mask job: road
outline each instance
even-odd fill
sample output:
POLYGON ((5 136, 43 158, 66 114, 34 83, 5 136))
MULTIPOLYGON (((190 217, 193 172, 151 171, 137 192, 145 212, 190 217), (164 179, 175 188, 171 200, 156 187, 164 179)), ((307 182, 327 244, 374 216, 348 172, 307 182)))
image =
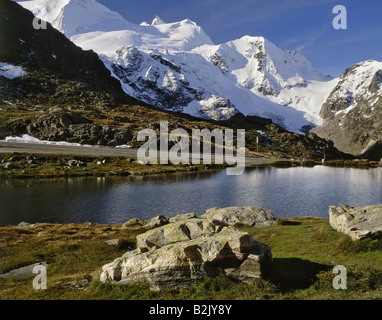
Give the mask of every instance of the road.
MULTIPOLYGON (((64 154, 88 156, 114 156, 137 157, 137 149, 128 149, 111 147, 97 146, 79 146, 65 145, 43 144, 24 143, 16 142, 10 142, 0 141, 0 153, 12 152, 25 153, 59 154, 64 154)), ((279 159, 274 159, 259 157, 246 156, 245 161, 246 165, 269 164, 278 160, 279 159)))

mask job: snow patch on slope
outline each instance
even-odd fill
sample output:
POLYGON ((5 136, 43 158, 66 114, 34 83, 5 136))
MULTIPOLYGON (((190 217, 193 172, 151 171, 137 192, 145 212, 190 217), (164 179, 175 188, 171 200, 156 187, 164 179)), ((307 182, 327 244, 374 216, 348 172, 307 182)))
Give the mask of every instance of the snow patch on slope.
POLYGON ((25 134, 24 134, 20 136, 9 136, 4 139, 5 142, 20 143, 41 144, 57 145, 76 146, 85 146, 87 145, 82 145, 78 143, 71 143, 64 141, 61 142, 57 141, 53 141, 41 140, 32 136, 25 134))
POLYGON ((14 78, 25 76, 27 73, 23 70, 21 66, 15 66, 11 64, 5 63, 0 62, 0 75, 9 79, 16 79, 14 78))

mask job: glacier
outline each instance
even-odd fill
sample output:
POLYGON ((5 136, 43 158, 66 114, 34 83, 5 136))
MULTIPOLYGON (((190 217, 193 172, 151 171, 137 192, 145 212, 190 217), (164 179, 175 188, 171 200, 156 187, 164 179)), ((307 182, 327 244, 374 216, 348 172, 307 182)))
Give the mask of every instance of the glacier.
POLYGON ((240 112, 245 115, 254 115, 272 119, 272 121, 290 131, 301 133, 305 133, 308 129, 322 124, 322 119, 319 114, 323 104, 338 82, 338 78, 322 75, 300 52, 282 50, 265 38, 245 35, 241 38, 221 44, 215 44, 199 25, 189 19, 170 23, 165 22, 157 15, 151 23, 144 22, 138 25, 127 21, 118 13, 111 10, 94 0, 34 0, 17 2, 31 11, 39 18, 49 22, 77 45, 86 50, 94 50, 115 78, 119 80, 125 92, 137 99, 160 108, 186 113, 194 116, 219 120, 228 119, 240 112))

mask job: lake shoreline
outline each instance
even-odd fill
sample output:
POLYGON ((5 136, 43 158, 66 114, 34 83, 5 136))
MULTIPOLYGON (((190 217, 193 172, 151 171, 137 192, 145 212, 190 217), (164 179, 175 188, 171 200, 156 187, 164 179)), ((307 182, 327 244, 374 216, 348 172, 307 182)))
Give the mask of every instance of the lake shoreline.
MULTIPOLYGON (((365 169, 317 165, 311 166, 275 167, 271 166, 252 168, 248 168, 243 175, 235 176, 227 175, 224 169, 211 167, 207 169, 195 170, 185 167, 177 172, 159 174, 152 165, 144 168, 153 171, 141 174, 93 176, 13 177, 0 176, 0 199, 2 215, 0 221, 0 225, 16 224, 21 221, 34 222, 53 222, 62 223, 91 221, 95 223, 118 224, 134 217, 149 219, 158 215, 171 216, 176 214, 194 212, 198 215, 204 213, 206 209, 214 207, 249 206, 259 206, 272 210, 275 217, 289 218, 299 216, 328 217, 328 206, 344 203, 353 206, 375 205, 382 203, 380 181, 382 172, 379 168, 365 169)), ((108 165, 116 167, 115 163, 101 165, 103 171, 108 165)), ((69 170, 82 170, 82 167, 75 167, 69 170)), ((87 166, 99 166, 93 163, 87 166)), ((64 167, 59 163, 60 170, 64 167)))
MULTIPOLYGON (((197 165, 161 165, 141 164, 134 157, 114 156, 102 156, 58 154, 20 153, 0 153, 0 177, 25 178, 93 177, 107 177, 116 176, 120 177, 137 175, 138 176, 167 174, 174 173, 221 171, 229 167, 227 165, 211 164, 205 165, 201 164, 197 165)), ((382 167, 382 162, 362 160, 330 160, 323 162, 304 159, 288 159, 262 158, 255 162, 246 163, 246 169, 266 167, 284 168, 300 166, 303 167, 313 167, 318 165, 322 165, 332 167, 347 167, 364 169, 382 167)))

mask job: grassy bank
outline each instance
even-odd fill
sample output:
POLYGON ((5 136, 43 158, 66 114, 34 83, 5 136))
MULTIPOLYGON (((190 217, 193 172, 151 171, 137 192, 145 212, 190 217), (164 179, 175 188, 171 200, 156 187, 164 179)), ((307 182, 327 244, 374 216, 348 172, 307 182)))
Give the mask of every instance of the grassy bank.
POLYGON ((213 165, 152 165, 148 164, 144 165, 138 162, 134 158, 119 156, 106 156, 108 157, 53 154, 11 153, 0 153, 0 176, 22 178, 47 178, 70 177, 105 176, 151 175, 156 174, 183 172, 202 172, 224 168, 223 166, 213 165), (13 162, 13 167, 8 169, 4 166, 9 162, 13 162))
POLYGON ((32 286, 32 277, 21 280, 8 280, 0 279, 0 299, 130 299, 134 300, 141 299, 219 299, 260 300, 271 299, 283 300, 298 299, 304 300, 317 299, 382 299, 382 241, 370 240, 352 242, 349 237, 333 230, 330 226, 327 219, 304 217, 305 218, 279 219, 277 226, 262 228, 237 227, 253 234, 254 238, 271 246, 274 259, 274 270, 271 278, 267 280, 256 280, 251 284, 245 284, 234 281, 222 275, 187 289, 152 292, 145 285, 137 286, 118 286, 101 284, 98 280, 99 273, 103 265, 110 262, 135 246, 136 235, 145 230, 126 229, 119 225, 69 224, 65 225, 47 224, 22 229, 5 227, 0 229, 0 273, 5 273, 16 268, 43 261, 48 262, 48 288, 44 290, 34 290, 32 286), (331 284, 335 275, 332 271, 335 265, 344 265, 348 271, 347 290, 335 290, 331 284), (111 239, 119 239, 118 245, 111 245, 104 242, 111 239))
POLYGON ((357 159, 353 160, 330 160, 325 162, 325 165, 335 167, 344 167, 363 168, 373 168, 380 167, 382 166, 382 162, 376 161, 371 161, 363 159, 357 159))

